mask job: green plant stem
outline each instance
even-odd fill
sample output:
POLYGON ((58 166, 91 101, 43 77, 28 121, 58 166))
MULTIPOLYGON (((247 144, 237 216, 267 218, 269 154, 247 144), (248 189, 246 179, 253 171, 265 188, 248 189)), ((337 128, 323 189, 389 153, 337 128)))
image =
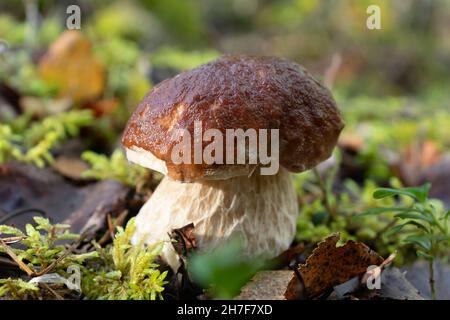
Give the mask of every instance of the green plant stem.
POLYGON ((430 259, 429 260, 429 285, 430 283, 431 296, 432 300, 436 300, 435 284, 434 273, 434 258, 430 259))

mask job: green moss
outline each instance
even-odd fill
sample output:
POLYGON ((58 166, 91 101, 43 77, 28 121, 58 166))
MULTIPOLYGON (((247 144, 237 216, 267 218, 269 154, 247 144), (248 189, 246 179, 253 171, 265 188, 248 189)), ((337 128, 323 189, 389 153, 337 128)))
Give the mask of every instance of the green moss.
MULTIPOLYGON (((69 267, 80 270, 80 277, 81 292, 84 297, 91 299, 138 299, 153 300, 162 298, 167 272, 160 272, 155 261, 162 247, 162 243, 150 247, 142 245, 132 246, 130 240, 135 231, 134 219, 130 220, 125 229, 119 227, 112 244, 102 247, 97 243, 93 241, 93 249, 83 253, 75 253, 75 245, 68 246, 62 243, 69 241, 80 241, 80 235, 69 232, 70 226, 61 224, 52 225, 47 218, 35 217, 36 227, 30 224, 26 225, 25 232, 13 227, 0 225, 0 236, 19 237, 21 248, 10 247, 4 243, 0 246, 0 252, 11 256, 11 250, 16 261, 21 263, 21 269, 27 273, 29 279, 42 274, 54 273, 66 279, 70 277, 69 267)), ((31 283, 24 278, 0 279, 0 299, 45 299, 43 291, 39 284, 31 283)))
POLYGON ((116 149, 109 158, 107 156, 90 151, 83 152, 82 159, 88 162, 91 166, 91 168, 84 172, 82 176, 99 180, 108 179, 114 179, 120 181, 125 184, 135 187, 144 185, 147 181, 149 177, 149 171, 142 167, 128 162, 122 150, 116 149))
POLYGON ((162 244, 157 244, 153 246, 148 246, 140 245, 132 246, 130 242, 131 238, 135 231, 134 219, 131 219, 125 229, 119 227, 112 245, 102 249, 98 244, 94 244, 96 249, 102 262, 101 267, 87 270, 83 279, 82 286, 84 294, 89 298, 94 299, 121 300, 149 300, 162 299, 162 292, 166 283, 165 279, 167 271, 161 273, 158 269, 155 260, 162 248, 162 244))
POLYGON ((11 160, 15 160, 27 163, 32 163, 39 167, 44 167, 47 163, 51 163, 53 159, 51 152, 64 141, 79 134, 81 127, 87 126, 93 123, 93 118, 91 112, 87 110, 67 112, 53 116, 49 116, 38 122, 31 122, 29 115, 24 115, 7 124, 0 124, 0 164, 11 160))

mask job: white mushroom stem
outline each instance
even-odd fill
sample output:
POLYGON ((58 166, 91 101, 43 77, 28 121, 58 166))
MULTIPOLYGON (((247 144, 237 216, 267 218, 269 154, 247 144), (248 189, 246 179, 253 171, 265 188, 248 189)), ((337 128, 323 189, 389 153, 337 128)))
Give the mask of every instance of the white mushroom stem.
POLYGON ((227 241, 232 235, 240 233, 244 241, 244 248, 243 256, 252 257, 263 255, 270 257, 275 257, 289 247, 295 235, 298 206, 296 194, 288 171, 282 168, 277 174, 270 176, 254 175, 250 177, 245 176, 232 178, 225 180, 211 180, 192 183, 181 183, 165 177, 146 204, 140 210, 135 223, 137 230, 133 238, 133 244, 143 241, 148 244, 167 240, 161 253, 162 258, 175 270, 179 267, 178 257, 170 243, 168 234, 174 229, 180 228, 190 223, 194 223, 198 248, 203 251, 208 251, 227 241))

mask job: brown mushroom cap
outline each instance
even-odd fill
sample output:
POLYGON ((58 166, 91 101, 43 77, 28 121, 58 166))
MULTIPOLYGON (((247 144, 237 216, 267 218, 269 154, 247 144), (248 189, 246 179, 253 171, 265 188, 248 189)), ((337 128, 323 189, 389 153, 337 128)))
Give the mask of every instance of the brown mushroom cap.
MULTIPOLYGON (((330 156, 344 125, 331 93, 298 64, 274 57, 266 57, 239 55, 224 55, 219 59, 182 73, 155 86, 144 98, 131 117, 124 132, 122 140, 125 147, 129 149, 139 148, 149 152, 153 156, 165 162, 169 176, 174 179, 184 181, 191 181, 210 178, 216 174, 227 177, 223 170, 234 171, 230 176, 248 173, 248 165, 244 171, 239 165, 205 164, 173 164, 171 160, 171 149, 180 141, 172 134, 175 129, 187 129, 194 137, 194 121, 201 121, 203 129, 217 129, 224 133, 226 129, 279 129, 280 141, 280 165, 293 172, 300 172, 313 167, 330 156)), ((204 147, 211 142, 203 142, 204 147)))

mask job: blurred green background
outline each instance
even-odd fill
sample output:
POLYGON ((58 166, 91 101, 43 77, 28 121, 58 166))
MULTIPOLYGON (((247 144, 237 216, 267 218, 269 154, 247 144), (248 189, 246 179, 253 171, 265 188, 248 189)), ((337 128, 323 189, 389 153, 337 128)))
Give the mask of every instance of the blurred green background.
MULTIPOLYGON (((333 60, 339 66, 335 81, 336 89, 352 95, 436 95, 446 93, 450 66, 450 41, 448 35, 450 20, 450 2, 442 0, 432 1, 423 0, 405 1, 321 1, 283 0, 279 1, 261 0, 180 0, 93 1, 3 0, 0 6, 0 38, 5 40, 14 48, 28 46, 37 50, 44 49, 64 31, 67 5, 78 4, 81 9, 81 30, 93 43, 95 49, 104 62, 132 66, 142 59, 151 64, 162 65, 179 69, 190 68, 221 53, 234 52, 280 56, 300 62, 321 79, 333 60), (366 26, 367 6, 377 4, 381 9, 382 30, 368 30, 366 26)), ((2 77, 7 76, 2 68, 2 77)))

